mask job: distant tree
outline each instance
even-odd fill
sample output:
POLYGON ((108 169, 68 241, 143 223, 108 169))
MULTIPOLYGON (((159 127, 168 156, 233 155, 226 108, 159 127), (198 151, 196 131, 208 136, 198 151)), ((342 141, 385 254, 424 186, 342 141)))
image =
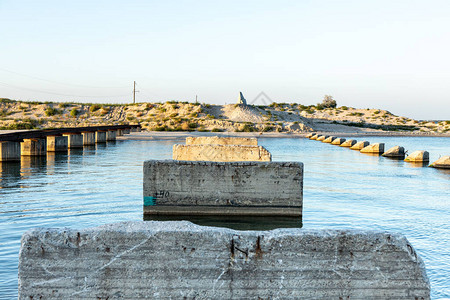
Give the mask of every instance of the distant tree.
POLYGON ((335 108, 337 107, 337 103, 336 102, 331 95, 325 95, 323 100, 321 104, 323 108, 335 108))

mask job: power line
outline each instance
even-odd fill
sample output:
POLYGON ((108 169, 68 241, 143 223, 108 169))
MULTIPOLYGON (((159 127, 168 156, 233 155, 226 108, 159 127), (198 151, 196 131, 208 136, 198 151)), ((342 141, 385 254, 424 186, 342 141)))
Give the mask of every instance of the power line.
POLYGON ((0 71, 7 72, 13 74, 19 75, 25 77, 31 78, 37 80, 53 83, 64 85, 77 87, 92 88, 126 88, 126 86, 120 86, 108 87, 90 86, 74 84, 60 82, 41 78, 34 76, 28 75, 5 69, 1 68, 0 67, 0 71))
POLYGON ((74 95, 61 93, 57 93, 53 92, 45 91, 34 89, 20 87, 0 82, 0 85, 17 89, 22 90, 32 91, 35 92, 49 94, 62 96, 75 97, 95 98, 104 98, 123 97, 127 97, 130 95, 128 94, 117 95, 109 96, 100 96, 80 95, 74 95))

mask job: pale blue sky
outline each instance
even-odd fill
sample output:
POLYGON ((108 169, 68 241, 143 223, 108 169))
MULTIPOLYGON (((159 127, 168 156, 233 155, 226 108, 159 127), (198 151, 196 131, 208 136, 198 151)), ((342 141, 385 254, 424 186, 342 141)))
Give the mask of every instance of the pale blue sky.
POLYGON ((113 102, 121 103, 130 102, 133 79, 138 83, 137 101, 165 101, 169 100, 194 101, 197 93, 201 102, 221 104, 235 102, 241 90, 249 102, 263 90, 275 102, 319 103, 325 94, 332 94, 339 104, 361 108, 385 108, 396 114, 421 119, 450 119, 450 1, 446 0, 306 1, 104 1, 42 1, 0 0, 0 97, 25 100, 58 101, 113 102))

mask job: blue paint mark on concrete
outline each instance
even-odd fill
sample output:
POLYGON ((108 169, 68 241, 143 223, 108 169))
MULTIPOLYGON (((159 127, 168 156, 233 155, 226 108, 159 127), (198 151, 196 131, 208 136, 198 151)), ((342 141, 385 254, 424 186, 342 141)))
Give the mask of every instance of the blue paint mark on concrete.
POLYGON ((155 197, 147 196, 145 197, 144 198, 144 206, 151 206, 155 205, 155 197))

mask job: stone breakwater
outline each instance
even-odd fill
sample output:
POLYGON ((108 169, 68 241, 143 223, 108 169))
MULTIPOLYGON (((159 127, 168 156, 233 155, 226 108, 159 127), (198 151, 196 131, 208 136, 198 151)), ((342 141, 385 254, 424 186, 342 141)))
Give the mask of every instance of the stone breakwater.
POLYGON ((272 299, 276 298, 297 299, 430 299, 430 288, 423 262, 404 236, 385 232, 369 231, 280 229, 269 231, 237 231, 229 229, 198 226, 186 221, 178 222, 133 222, 112 224, 83 230, 65 229, 33 229, 23 234, 19 262, 19 299, 114 299, 118 298, 135 299, 148 298, 183 299, 272 299))
POLYGON ((222 215, 301 216, 302 212, 303 192, 303 164, 298 162, 224 162, 152 160, 144 162, 143 194, 144 198, 144 214, 183 215, 222 215))

